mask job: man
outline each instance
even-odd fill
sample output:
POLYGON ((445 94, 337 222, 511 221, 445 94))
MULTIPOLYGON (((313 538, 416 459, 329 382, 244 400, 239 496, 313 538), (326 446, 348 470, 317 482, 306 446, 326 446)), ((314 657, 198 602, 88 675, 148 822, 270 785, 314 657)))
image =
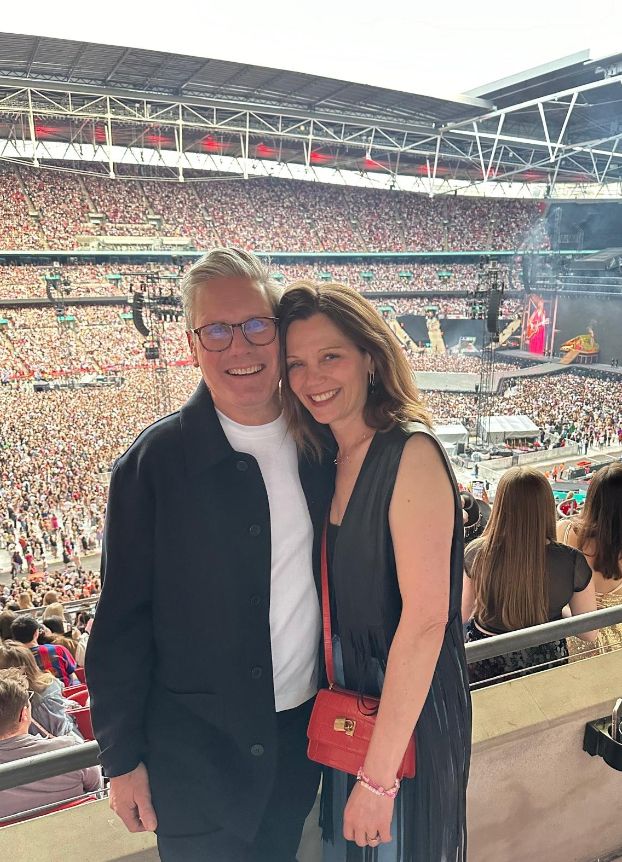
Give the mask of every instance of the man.
POLYGON ((52 673, 61 683, 65 687, 76 683, 75 671, 77 666, 73 657, 67 648, 59 644, 48 643, 39 645, 37 640, 40 629, 40 624, 34 617, 26 615, 19 615, 13 622, 11 626, 12 638, 30 649, 33 653, 38 666, 42 671, 52 673))
MULTIPOLYGON (((0 670, 0 765, 28 757, 80 744, 77 740, 64 736, 49 738, 29 735, 29 728, 32 721, 29 692, 26 677, 16 668, 0 670)), ((103 784, 100 767, 95 766, 72 772, 2 791, 0 795, 0 818, 8 817, 43 806, 63 802, 102 788, 103 784)))
POLYGON ((237 249, 215 249, 195 264, 184 277, 182 289, 190 352, 204 379, 183 408, 145 430, 113 468, 102 557, 103 585, 86 657, 93 722, 105 771, 111 778, 111 804, 131 831, 156 830, 162 862, 294 862, 303 824, 317 793, 318 771, 306 758, 306 729, 317 684, 316 662, 320 635, 319 603, 314 578, 319 555, 312 528, 320 525, 330 497, 332 476, 313 464, 298 461, 294 444, 284 425, 278 398, 279 360, 276 320, 278 292, 258 258, 237 249), (184 613, 184 635, 175 636, 169 596, 184 613))

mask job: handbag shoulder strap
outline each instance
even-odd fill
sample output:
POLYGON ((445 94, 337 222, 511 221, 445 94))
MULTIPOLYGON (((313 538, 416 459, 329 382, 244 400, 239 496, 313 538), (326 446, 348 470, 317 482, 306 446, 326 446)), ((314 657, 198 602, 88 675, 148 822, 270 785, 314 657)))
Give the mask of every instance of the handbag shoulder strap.
POLYGON ((330 613, 330 602, 328 580, 328 564, 327 543, 328 521, 329 516, 327 515, 324 525, 322 538, 321 553, 321 582, 322 604, 323 636, 325 664, 329 687, 331 688, 335 685, 333 654, 332 643, 332 633, 330 613))

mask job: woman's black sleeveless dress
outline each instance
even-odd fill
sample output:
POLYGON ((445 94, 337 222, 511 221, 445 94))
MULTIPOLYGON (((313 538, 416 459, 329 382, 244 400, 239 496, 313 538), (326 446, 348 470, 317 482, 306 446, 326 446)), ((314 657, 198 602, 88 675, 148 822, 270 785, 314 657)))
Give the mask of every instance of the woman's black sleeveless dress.
POLYGON ((466 790, 470 758, 471 712, 461 617, 461 599, 463 568, 463 521, 457 486, 447 456, 433 434, 422 423, 415 423, 374 434, 339 529, 331 531, 329 580, 334 628, 336 673, 350 690, 380 695, 388 653, 401 615, 401 600, 389 524, 389 508, 404 444, 413 433, 426 433, 436 442, 454 491, 454 525, 451 557, 449 617, 432 683, 416 728, 416 777, 404 781, 396 802, 391 844, 364 849, 342 839, 342 812, 354 779, 328 769, 324 776, 321 820, 326 860, 357 862, 466 862, 466 790))

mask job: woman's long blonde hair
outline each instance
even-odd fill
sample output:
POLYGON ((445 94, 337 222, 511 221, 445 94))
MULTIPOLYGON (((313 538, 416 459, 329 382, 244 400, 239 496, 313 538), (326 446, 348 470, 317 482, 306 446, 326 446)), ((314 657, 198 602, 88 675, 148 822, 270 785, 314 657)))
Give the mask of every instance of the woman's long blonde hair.
POLYGON ((546 547, 548 542, 556 542, 556 522, 554 497, 546 476, 532 468, 516 466, 507 470, 500 480, 490 518, 482 536, 472 544, 477 550, 471 570, 475 596, 473 615, 484 626, 494 620, 500 620, 508 632, 549 621, 549 597, 546 547))
POLYGON ((41 671, 36 663, 34 656, 30 650, 17 642, 5 641, 0 646, 0 669, 17 668, 24 673, 28 681, 28 688, 38 694, 42 694, 55 678, 51 673, 41 671))
POLYGON ((351 341, 361 350, 370 354, 374 364, 374 384, 369 390, 364 410, 364 420, 369 427, 383 431, 389 430, 397 424, 418 421, 431 426, 431 418, 420 397, 412 373, 402 349, 395 335, 373 306, 354 289, 338 283, 316 284, 309 281, 298 281, 288 287, 281 298, 278 313, 279 319, 282 381, 281 394, 285 418, 297 444, 304 451, 321 459, 323 436, 322 427, 317 424, 290 388, 286 364, 286 344, 288 327, 295 321, 308 319, 317 314, 323 314, 351 341))

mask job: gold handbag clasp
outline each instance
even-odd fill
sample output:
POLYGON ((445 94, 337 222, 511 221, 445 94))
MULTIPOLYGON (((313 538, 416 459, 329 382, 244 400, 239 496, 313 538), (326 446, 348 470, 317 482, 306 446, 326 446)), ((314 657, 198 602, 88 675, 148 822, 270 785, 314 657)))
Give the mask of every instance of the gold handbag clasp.
POLYGON ((336 718, 334 722, 334 730, 338 732, 343 732, 350 736, 354 735, 356 725, 356 721, 351 719, 345 718, 336 718))

